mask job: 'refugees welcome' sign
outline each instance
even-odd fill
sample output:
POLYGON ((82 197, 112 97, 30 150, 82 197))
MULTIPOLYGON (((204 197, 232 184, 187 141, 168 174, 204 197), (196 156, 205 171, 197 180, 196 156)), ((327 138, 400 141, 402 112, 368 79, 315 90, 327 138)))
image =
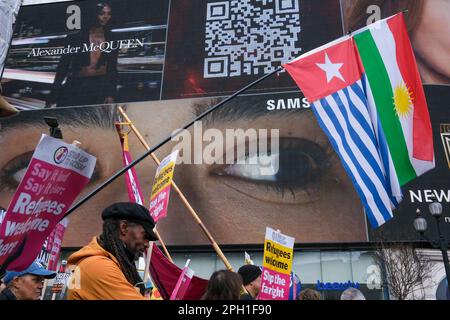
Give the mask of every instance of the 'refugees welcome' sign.
POLYGON ((45 240, 68 210, 73 202, 90 180, 95 167, 96 158, 75 146, 43 134, 40 141, 36 148, 27 170, 12 199, 0 228, 0 264, 4 263, 7 258, 16 252, 25 240, 24 248, 19 257, 8 266, 8 270, 20 271, 26 269, 38 255, 45 240))
POLYGON ((259 296, 259 300, 288 300, 289 296, 290 278, 292 268, 293 254, 294 238, 285 235, 268 227, 266 231, 264 250, 262 277, 261 290, 259 296))

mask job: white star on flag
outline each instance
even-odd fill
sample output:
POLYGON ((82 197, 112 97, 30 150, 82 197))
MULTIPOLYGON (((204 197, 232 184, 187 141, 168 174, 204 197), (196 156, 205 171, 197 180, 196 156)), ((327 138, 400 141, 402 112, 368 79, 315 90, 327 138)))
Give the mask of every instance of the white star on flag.
POLYGON ((340 79, 344 82, 346 82, 345 81, 342 75, 339 70, 343 67, 343 63, 332 63, 327 54, 326 52, 325 54, 325 63, 323 64, 317 63, 316 65, 321 69, 326 72, 327 79, 327 83, 330 83, 333 78, 336 77, 340 79))

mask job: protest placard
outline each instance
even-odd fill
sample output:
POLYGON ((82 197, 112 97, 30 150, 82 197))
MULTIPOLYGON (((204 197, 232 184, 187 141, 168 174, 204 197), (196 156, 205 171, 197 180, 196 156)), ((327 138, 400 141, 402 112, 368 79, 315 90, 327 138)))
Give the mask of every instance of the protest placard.
POLYGON ((170 297, 170 300, 183 300, 194 274, 193 270, 189 268, 190 258, 186 263, 172 293, 170 297))
POLYGON ((51 289, 52 296, 52 300, 55 300, 57 295, 63 293, 65 290, 68 280, 71 275, 71 273, 63 272, 59 272, 56 276, 51 289))
POLYGON ((293 254, 294 238, 281 234, 281 233, 270 228, 266 228, 266 234, 265 238, 262 277, 261 290, 258 299, 263 300, 288 300, 289 296, 290 278, 293 259, 293 254))
POLYGON ((60 254, 64 233, 67 227, 69 222, 69 218, 65 218, 60 222, 58 223, 50 235, 48 239, 48 250, 49 254, 48 263, 47 269, 51 270, 56 271, 60 254))
POLYGON ((168 204, 175 165, 176 160, 178 153, 178 149, 162 160, 160 164, 157 169, 152 190, 150 201, 150 213, 153 218, 156 222, 163 217, 167 216, 167 212, 168 204))
POLYGON ((22 253, 9 265, 7 269, 20 271, 28 267, 38 255, 46 239, 67 211, 75 199, 87 184, 94 170, 96 158, 75 146, 43 134, 28 167, 9 205, 5 216, 0 228, 0 265, 13 253, 26 238, 22 253))

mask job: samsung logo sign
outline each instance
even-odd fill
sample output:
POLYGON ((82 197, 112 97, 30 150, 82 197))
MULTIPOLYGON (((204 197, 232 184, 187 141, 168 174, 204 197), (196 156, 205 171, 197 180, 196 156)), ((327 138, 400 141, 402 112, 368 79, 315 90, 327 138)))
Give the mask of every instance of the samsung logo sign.
POLYGON ((310 104, 306 98, 289 98, 289 99, 267 100, 266 105, 267 110, 271 111, 276 110, 281 110, 302 109, 308 109, 310 108, 310 104))
POLYGON ((335 282, 333 283, 329 282, 325 283, 318 280, 317 282, 316 289, 319 291, 344 291, 350 287, 352 287, 358 289, 359 289, 360 284, 356 282, 356 283, 349 281, 345 283, 341 283, 335 282))

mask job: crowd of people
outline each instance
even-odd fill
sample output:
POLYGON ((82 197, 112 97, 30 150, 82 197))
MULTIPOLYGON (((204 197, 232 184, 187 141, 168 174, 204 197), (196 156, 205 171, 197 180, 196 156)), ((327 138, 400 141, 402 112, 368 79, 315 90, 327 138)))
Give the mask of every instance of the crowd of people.
MULTIPOLYGON (((146 300, 145 294, 145 288, 136 267, 135 261, 149 248, 149 243, 158 239, 154 231, 155 223, 147 208, 136 203, 124 202, 112 204, 102 211, 103 231, 98 237, 94 237, 90 243, 69 257, 68 263, 78 274, 79 284, 69 287, 66 297, 71 300, 146 300)), ((247 264, 239 268, 238 272, 227 270, 220 270, 213 273, 208 282, 207 288, 201 300, 256 300, 261 290, 262 274, 260 267, 251 264, 247 264)), ((27 269, 20 271, 7 270, 2 279, 0 290, 0 300, 40 300, 45 279, 51 279, 56 276, 56 272, 46 270, 39 262, 33 262, 27 269)), ((308 288, 301 291, 296 300, 322 300, 320 293, 308 288)), ((350 288, 342 293, 341 300, 364 300, 362 293, 354 288, 350 288)))

